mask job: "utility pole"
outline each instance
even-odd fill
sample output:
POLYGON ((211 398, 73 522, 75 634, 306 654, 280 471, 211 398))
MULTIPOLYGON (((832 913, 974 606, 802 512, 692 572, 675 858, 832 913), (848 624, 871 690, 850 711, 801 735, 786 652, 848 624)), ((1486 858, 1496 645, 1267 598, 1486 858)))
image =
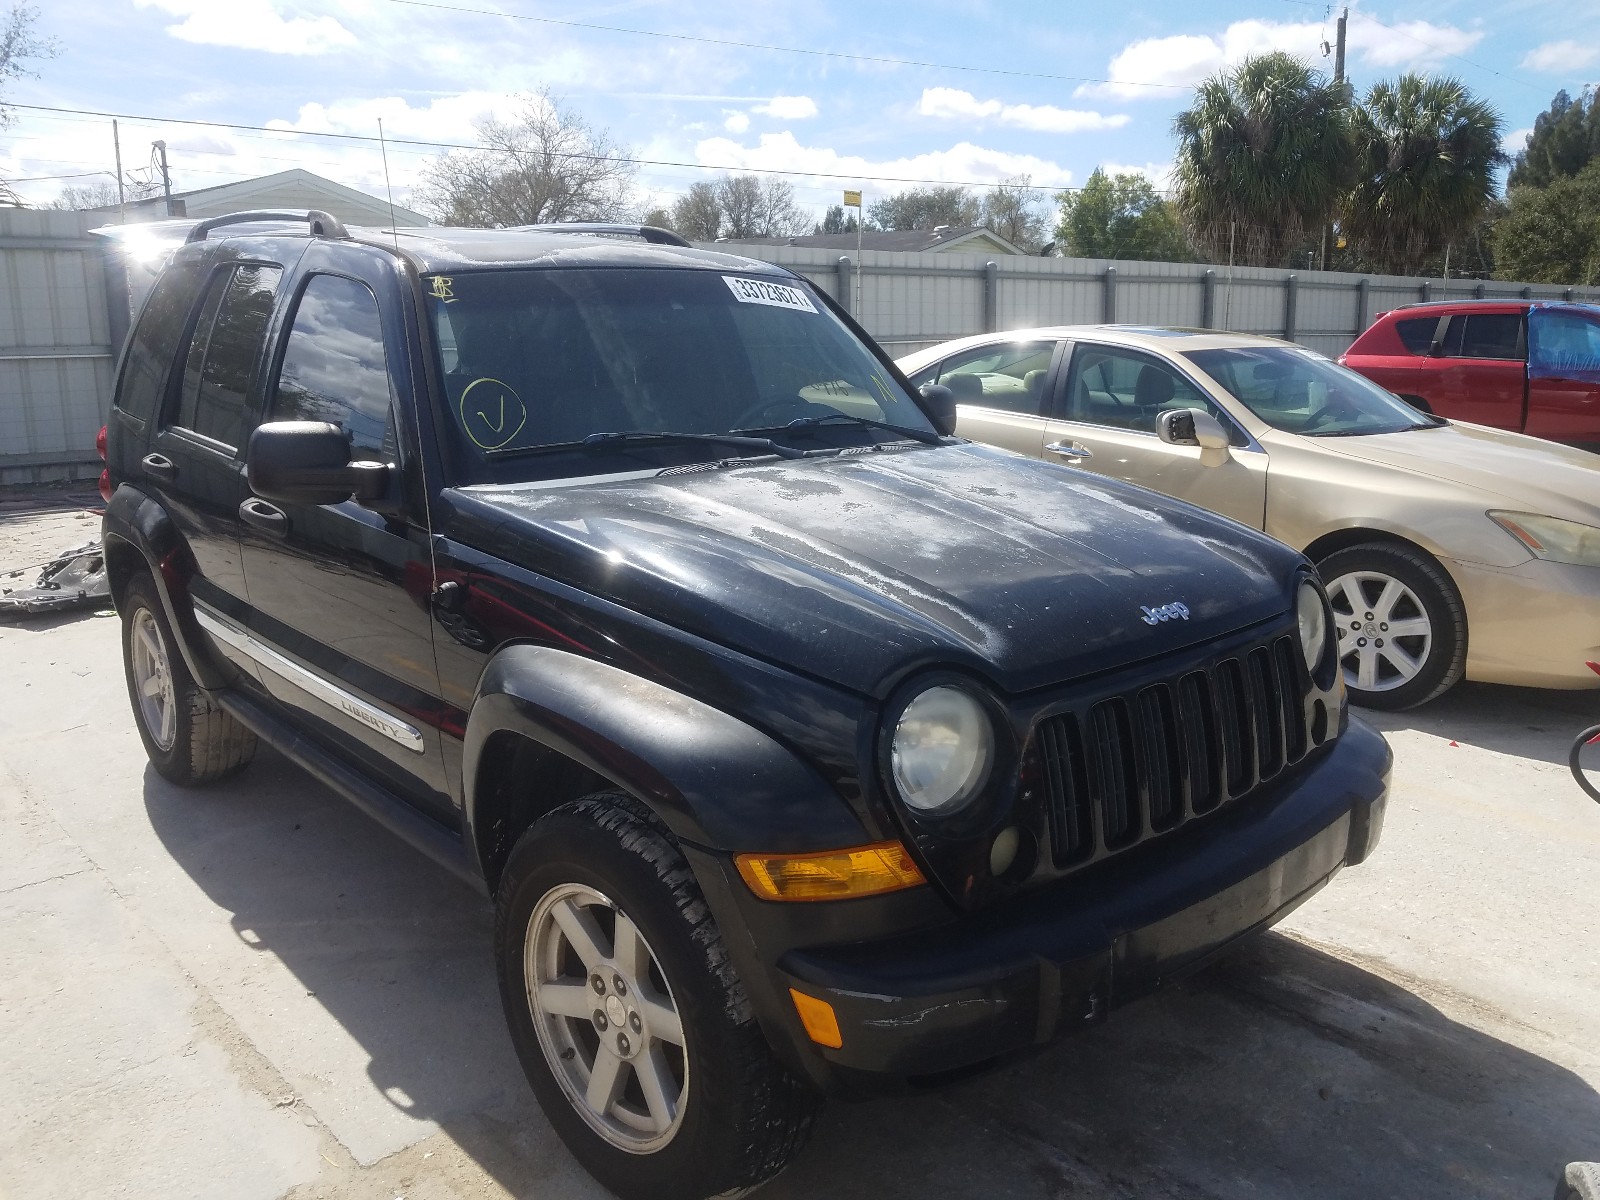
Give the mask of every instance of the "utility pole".
MULTIPOLYGON (((1345 62, 1348 7, 1344 7, 1337 21, 1334 51, 1334 69, 1333 82, 1342 99, 1345 83, 1345 62)), ((1321 269, 1327 268, 1332 231, 1332 227, 1329 225, 1324 227, 1321 250, 1321 269)), ((1324 53, 1328 45, 1324 42, 1324 53)))
POLYGON ((159 140, 152 143, 153 147, 158 153, 164 192, 166 213, 169 218, 173 215, 172 204, 171 183, 167 155, 167 146, 164 140, 159 140))
POLYGON ((125 201, 125 191, 120 146, 120 137, 117 119, 112 120, 116 172, 119 200, 119 224, 126 224, 125 201))

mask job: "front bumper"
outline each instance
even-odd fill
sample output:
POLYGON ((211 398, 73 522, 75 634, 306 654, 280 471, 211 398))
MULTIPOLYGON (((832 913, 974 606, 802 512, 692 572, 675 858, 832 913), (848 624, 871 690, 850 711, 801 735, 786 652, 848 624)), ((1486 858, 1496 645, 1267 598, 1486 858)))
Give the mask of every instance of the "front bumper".
POLYGON ((1479 681, 1524 686, 1569 689, 1600 688, 1600 677, 1585 667, 1585 661, 1600 661, 1600 568, 1565 565, 1534 559, 1510 568, 1452 561, 1446 564, 1461 593, 1467 613, 1469 634, 1466 677, 1479 681))
MULTIPOLYGON (((1105 1018, 1108 1011, 1191 971, 1233 940, 1278 920, 1326 883, 1340 868, 1364 861, 1380 836, 1392 757, 1381 736, 1354 719, 1329 753, 1275 791, 1270 784, 1237 811, 1220 813, 1165 845, 1159 840, 1056 884, 1026 893, 978 914, 872 940, 796 948, 784 951, 755 988, 782 1002, 775 1007, 759 1004, 769 1035, 818 1085, 840 1091, 861 1087, 860 1073, 910 1078, 959 1070, 1036 1046, 1105 1018), (791 986, 834 1007, 843 1040, 836 1050, 812 1044, 800 1028, 786 994, 791 986), (771 1026, 788 1009, 781 1033, 771 1026)), ((826 906, 864 911, 870 900, 826 906)))

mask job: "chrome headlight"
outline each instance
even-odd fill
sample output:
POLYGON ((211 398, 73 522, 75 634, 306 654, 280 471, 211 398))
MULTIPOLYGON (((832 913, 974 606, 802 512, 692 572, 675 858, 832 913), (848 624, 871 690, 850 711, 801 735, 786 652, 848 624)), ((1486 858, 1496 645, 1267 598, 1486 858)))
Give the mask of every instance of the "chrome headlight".
POLYGON ((1520 513, 1491 511, 1487 515, 1515 538, 1526 549, 1540 559, 1563 564, 1582 566, 1600 566, 1600 528, 1558 518, 1520 513))
POLYGON ((981 704, 962 688, 940 684, 924 691, 903 708, 892 737, 890 758, 894 783, 903 802, 917 815, 935 816, 953 812, 977 794, 986 782, 994 756, 994 734, 991 720, 981 704))
POLYGON ((1326 648, 1328 636, 1328 622, 1326 605, 1322 595, 1311 582, 1301 582, 1297 597, 1297 618, 1300 640, 1307 669, 1314 673, 1321 662, 1326 648))

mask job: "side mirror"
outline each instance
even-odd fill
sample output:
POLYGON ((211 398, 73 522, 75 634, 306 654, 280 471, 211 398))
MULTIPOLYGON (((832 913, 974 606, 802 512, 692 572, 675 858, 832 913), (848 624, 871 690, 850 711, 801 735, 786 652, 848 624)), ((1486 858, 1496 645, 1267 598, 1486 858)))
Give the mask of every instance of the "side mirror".
POLYGON ((1169 444, 1178 445, 1198 446, 1204 449, 1226 449, 1230 444, 1230 438, 1220 422, 1205 410, 1191 408, 1166 411, 1160 414, 1157 424, 1157 433, 1160 440, 1169 444))
POLYGON ((943 436, 949 436, 955 432, 957 421, 957 403, 953 392, 947 387, 935 383, 923 384, 919 391, 924 403, 923 406, 938 433, 943 436))
POLYGON ((253 431, 246 450, 247 477, 252 492, 265 499, 298 504, 321 505, 340 503, 352 498, 364 502, 380 499, 388 491, 389 467, 379 462, 351 461, 350 436, 337 425, 328 422, 282 421, 263 424, 253 431))

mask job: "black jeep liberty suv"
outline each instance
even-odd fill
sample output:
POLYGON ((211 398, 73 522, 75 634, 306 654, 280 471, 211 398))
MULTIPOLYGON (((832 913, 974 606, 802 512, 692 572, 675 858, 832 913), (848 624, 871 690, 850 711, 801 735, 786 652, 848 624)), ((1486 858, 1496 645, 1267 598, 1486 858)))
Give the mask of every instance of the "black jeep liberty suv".
POLYGON ((492 897, 503 1008, 524 1069, 550 1121, 590 1172, 624 1198, 684 1200, 759 1184, 802 1147, 821 1096, 992 1063, 1089 1025, 1288 912, 1378 842, 1391 758, 1382 738, 1347 715, 1324 592, 1302 556, 1250 529, 1136 487, 959 440, 948 391, 917 393, 839 305, 801 277, 643 227, 349 231, 327 214, 252 213, 196 223, 144 303, 122 357, 108 433, 111 500, 103 528, 135 719, 155 769, 177 784, 210 784, 244 767, 263 740, 492 897))

